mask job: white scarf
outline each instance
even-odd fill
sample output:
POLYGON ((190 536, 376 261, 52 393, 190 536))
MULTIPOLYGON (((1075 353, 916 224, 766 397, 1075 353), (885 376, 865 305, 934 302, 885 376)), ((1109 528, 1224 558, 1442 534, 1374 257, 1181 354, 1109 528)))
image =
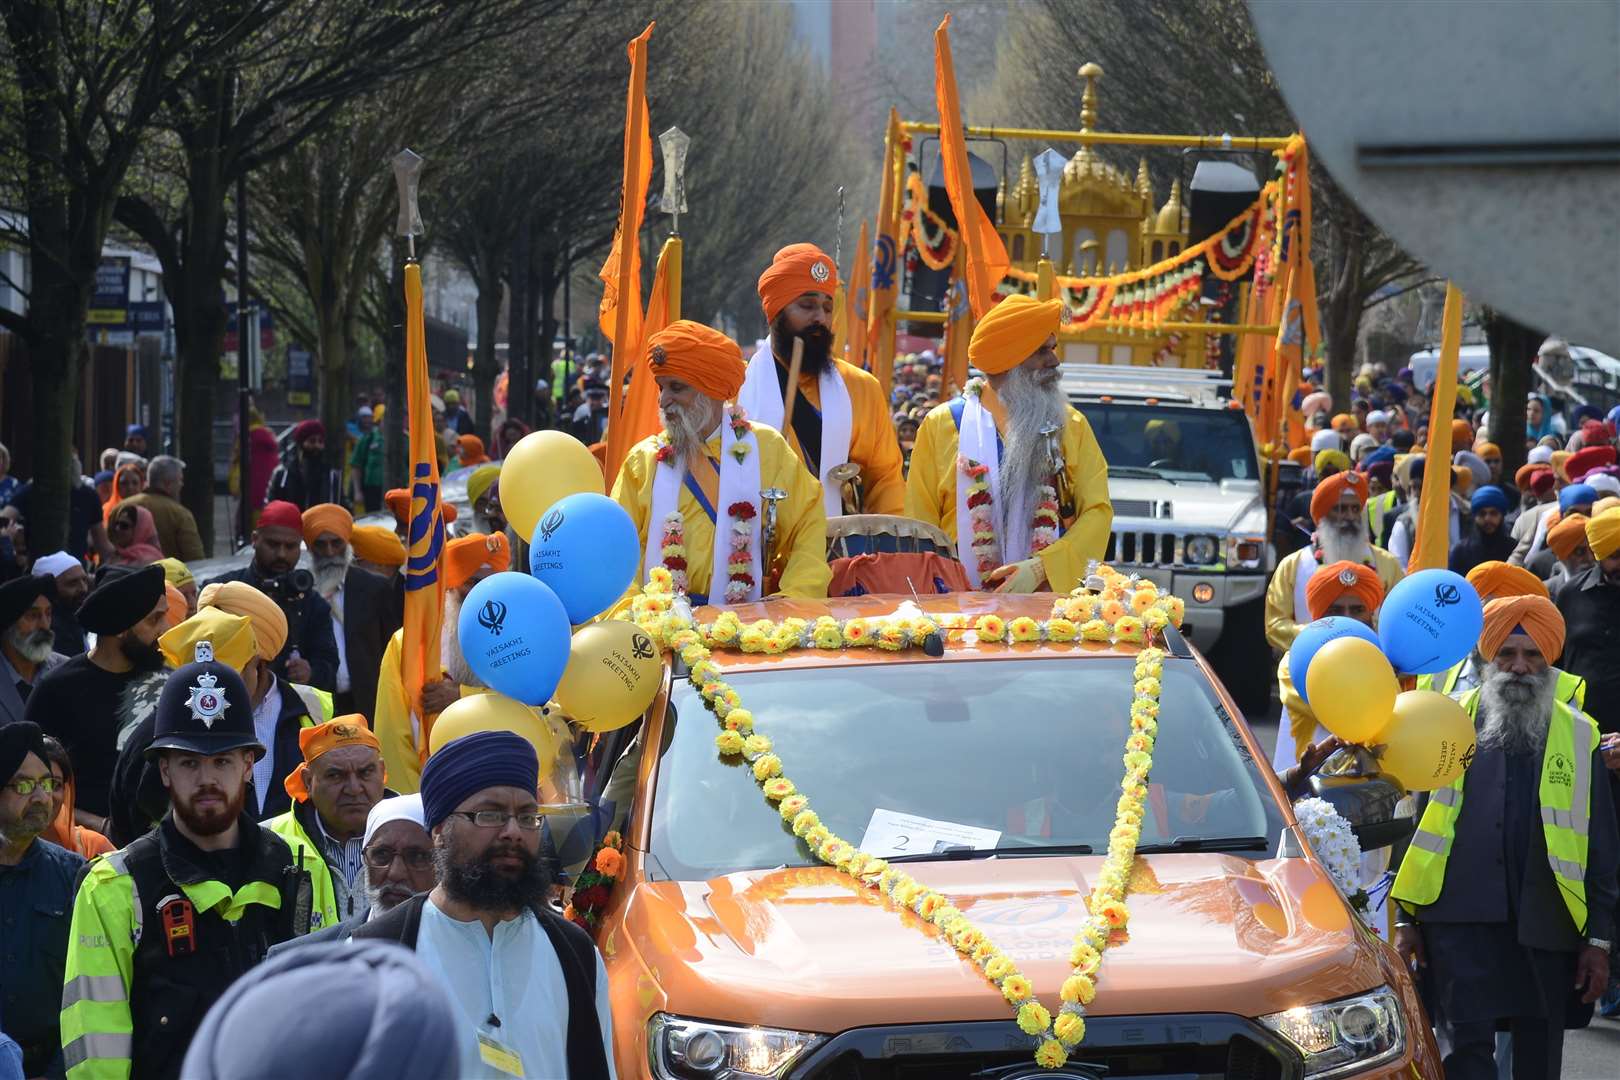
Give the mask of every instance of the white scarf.
POLYGON ((1301 550, 1296 572, 1294 591, 1294 621, 1302 626, 1312 622, 1306 597, 1306 588, 1311 577, 1320 566, 1310 543, 1301 550))
MULTIPOLYGON (((961 421, 958 433, 958 458, 967 458, 989 468, 985 480, 991 494, 993 512, 999 492, 999 450, 998 435, 993 416, 983 407, 977 394, 964 394, 961 421)), ((966 572, 967 578, 975 590, 981 587, 977 555, 972 551, 973 533, 967 501, 969 484, 957 461, 951 463, 955 471, 956 523, 958 557, 966 572)), ((1004 545, 1000 553, 1000 562, 1004 564, 1028 556, 1027 550, 1015 558, 1004 545)), ((1025 543, 1027 548, 1029 532, 1025 531, 1025 543)))
MULTIPOLYGON (((729 408, 721 424, 721 452, 711 577, 708 593, 712 604, 724 604, 728 573, 729 540, 735 524, 727 509, 735 503, 746 502, 754 506, 751 541, 752 575, 755 583, 749 599, 758 601, 763 595, 763 571, 762 558, 764 515, 761 503, 761 467, 758 441, 751 429, 739 440, 733 430, 729 408), (739 462, 732 448, 739 443, 747 447, 747 452, 739 462)), ((663 562, 662 541, 665 520, 678 510, 686 469, 685 462, 672 458, 656 465, 644 553, 644 575, 663 562)), ((688 563, 698 557, 688 550, 688 563)))
MULTIPOLYGON (((842 493, 839 486, 828 482, 827 475, 830 470, 848 461, 852 428, 852 407, 848 389, 835 361, 829 358, 827 366, 820 375, 818 383, 822 429, 819 463, 825 512, 828 518, 843 515, 842 493)), ((750 419, 774 428, 786 436, 788 429, 784 397, 776 371, 777 363, 768 338, 756 351, 748 363, 744 385, 738 396, 738 404, 750 419)))

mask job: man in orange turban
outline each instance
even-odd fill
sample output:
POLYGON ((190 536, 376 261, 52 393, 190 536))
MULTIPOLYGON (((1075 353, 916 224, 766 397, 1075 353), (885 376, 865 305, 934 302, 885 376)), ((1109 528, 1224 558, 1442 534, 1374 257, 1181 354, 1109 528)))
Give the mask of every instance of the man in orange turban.
POLYGON ((311 557, 316 591, 328 604, 338 658, 334 688, 335 708, 342 713, 359 713, 369 718, 375 712, 376 674, 390 635, 403 624, 403 596, 387 580, 355 565, 350 545, 354 527, 352 516, 342 506, 322 503, 303 512, 304 540, 311 557))
POLYGON ((357 524, 352 533, 350 543, 356 565, 381 576, 392 583, 406 561, 407 555, 403 543, 397 534, 383 526, 357 524))
POLYGON ((1465 579, 1474 586, 1482 602, 1497 598, 1524 595, 1548 596, 1547 586, 1541 580, 1524 568, 1499 560, 1480 562, 1468 572, 1465 579))
POLYGON ((659 390, 659 414, 664 430, 632 447, 616 478, 612 494, 635 521, 644 550, 641 580, 656 566, 668 567, 696 603, 739 603, 775 594, 806 598, 825 597, 830 574, 825 557, 826 518, 819 485, 779 432, 726 403, 743 387, 745 371, 737 345, 723 333, 696 322, 680 320, 649 338, 646 362, 659 390))
POLYGON ((1562 1039, 1572 985, 1583 1003, 1593 1003, 1606 989, 1617 899, 1616 866, 1620 854, 1611 781, 1605 774, 1598 724, 1556 697, 1557 676, 1551 665, 1564 649, 1565 622, 1549 599, 1517 595, 1487 602, 1478 647, 1483 681, 1457 699, 1477 732, 1471 758, 1458 780, 1430 795, 1391 892, 1403 909, 1394 944, 1408 965, 1419 966, 1448 1023, 1447 1075, 1495 1075, 1494 1051, 1499 1025, 1513 1033, 1516 1075, 1561 1076, 1562 1039))
POLYGON ((750 419, 777 429, 797 452, 812 476, 821 482, 825 516, 834 517, 845 513, 844 484, 828 474, 847 463, 859 467, 863 513, 900 515, 904 502, 903 458, 878 379, 835 356, 832 323, 838 271, 832 259, 814 244, 802 243, 782 248, 759 278, 758 290, 770 331, 748 362, 746 380, 737 400, 750 419), (803 342, 797 387, 788 387, 794 341, 803 342), (789 395, 793 398, 791 418, 785 412, 789 395))
MULTIPOLYGON (((505 533, 471 533, 446 542, 442 565, 446 589, 441 631, 440 659, 442 670, 440 681, 425 684, 421 697, 425 712, 435 715, 466 694, 485 692, 482 682, 474 674, 459 646, 458 624, 462 603, 478 582, 510 568, 511 550, 505 533)), ((421 758, 417 742, 419 727, 416 712, 406 694, 402 673, 403 630, 395 630, 389 639, 378 669, 375 714, 372 721, 386 766, 390 785, 403 794, 418 790, 421 758)))
POLYGON ((1404 576, 1400 563, 1388 552, 1372 543, 1366 505, 1369 494, 1368 480, 1364 473, 1350 471, 1335 473, 1318 482, 1310 496, 1310 514, 1316 527, 1311 544, 1281 559, 1266 590, 1264 615, 1267 641, 1278 651, 1287 652, 1302 626, 1313 620, 1306 589, 1319 567, 1344 562, 1366 567, 1380 580, 1384 593, 1404 576))
MULTIPOLYGON (((1083 579, 1089 561, 1103 558, 1113 515, 1108 489, 1106 460, 1086 418, 1069 404, 1060 384, 1056 337, 1063 302, 1013 294, 995 305, 977 323, 968 347, 970 363, 986 377, 969 381, 959 397, 933 409, 919 428, 907 482, 906 515, 941 527, 956 543, 957 555, 975 588, 1025 594, 1047 587, 1066 594, 1083 579)), ((1180 454, 1179 430, 1165 424, 1160 433, 1169 454, 1180 454)))
MULTIPOLYGON (((1376 629, 1377 612, 1385 593, 1383 582, 1370 567, 1346 560, 1317 568, 1304 587, 1311 621, 1330 616, 1352 619, 1376 629)), ((1320 724, 1292 680, 1290 652, 1285 651, 1277 668, 1279 699, 1282 709, 1272 763, 1279 776, 1300 762, 1313 742, 1327 739, 1331 735, 1320 724)))
MULTIPOLYGON (((405 536, 410 518, 412 497, 409 489, 405 488, 388 489, 384 497, 384 503, 396 520, 396 533, 401 539, 405 536)), ((455 522, 458 516, 454 504, 440 500, 440 508, 446 528, 455 522)))

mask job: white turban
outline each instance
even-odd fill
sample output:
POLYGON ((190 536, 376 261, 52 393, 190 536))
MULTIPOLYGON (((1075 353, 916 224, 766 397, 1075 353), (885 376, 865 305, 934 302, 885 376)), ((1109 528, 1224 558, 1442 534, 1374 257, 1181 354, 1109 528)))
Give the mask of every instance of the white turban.
POLYGON ((1370 426, 1374 424, 1390 422, 1390 414, 1384 410, 1374 410, 1369 412, 1366 418, 1366 423, 1370 426))
POLYGON ((1609 495, 1620 496, 1620 480, 1611 475, 1595 473, 1586 475, 1581 482, 1589 486, 1602 495, 1609 495))
POLYGON ((1320 430, 1313 435, 1311 442, 1311 450, 1313 455, 1325 449, 1343 450, 1343 443, 1340 434, 1330 427, 1320 430))
POLYGON ((1552 448, 1542 445, 1538 445, 1530 449, 1527 460, 1527 464, 1550 464, 1552 460, 1552 448))
POLYGON ((423 801, 420 792, 383 799, 374 805, 368 814, 362 847, 368 847, 375 833, 384 825, 396 821, 404 820, 413 822, 426 829, 423 801))
POLYGON ((40 576, 49 575, 53 577, 58 577, 74 568, 83 568, 82 562, 64 551, 58 551, 35 559, 33 566, 32 573, 40 576))

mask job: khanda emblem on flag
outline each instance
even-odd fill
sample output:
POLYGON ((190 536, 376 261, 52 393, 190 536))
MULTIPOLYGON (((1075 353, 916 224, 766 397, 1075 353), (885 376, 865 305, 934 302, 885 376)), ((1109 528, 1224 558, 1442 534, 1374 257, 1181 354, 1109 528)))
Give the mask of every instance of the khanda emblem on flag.
POLYGON ((431 587, 437 583, 439 558, 444 542, 444 528, 442 518, 438 515, 439 487, 432 477, 429 462, 418 462, 415 467, 416 479, 412 489, 413 510, 409 532, 409 548, 411 554, 407 564, 406 590, 413 591, 431 587))
POLYGON ((872 288, 880 291, 892 289, 895 285, 895 274, 897 263, 894 238, 887 235, 879 235, 877 242, 874 263, 872 288))
POLYGON ((477 616, 479 625, 497 636, 502 633, 503 625, 508 613, 507 605, 498 600, 490 599, 481 606, 477 616))

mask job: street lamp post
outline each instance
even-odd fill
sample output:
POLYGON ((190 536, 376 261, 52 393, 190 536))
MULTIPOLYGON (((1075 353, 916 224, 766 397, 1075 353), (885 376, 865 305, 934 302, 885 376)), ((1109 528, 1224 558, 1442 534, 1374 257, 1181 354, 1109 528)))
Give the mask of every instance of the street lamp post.
POLYGON ((245 545, 251 536, 252 524, 249 485, 251 473, 249 443, 250 374, 248 370, 249 359, 250 311, 247 303, 248 287, 247 224, 247 182, 245 171, 237 177, 237 229, 236 244, 237 266, 237 315, 238 353, 237 372, 238 394, 238 546, 245 545))

